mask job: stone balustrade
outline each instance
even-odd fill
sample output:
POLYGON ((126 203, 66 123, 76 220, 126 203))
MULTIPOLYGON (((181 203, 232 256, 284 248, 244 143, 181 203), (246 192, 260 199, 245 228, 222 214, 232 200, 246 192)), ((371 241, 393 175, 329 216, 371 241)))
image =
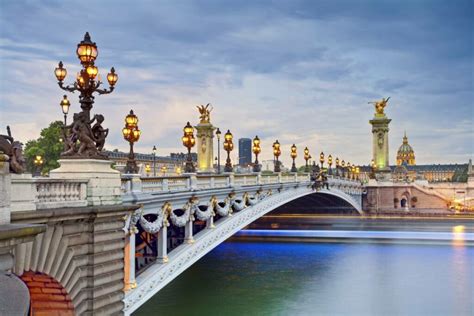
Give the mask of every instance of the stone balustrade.
POLYGON ((126 174, 122 175, 122 193, 126 195, 134 193, 165 193, 194 190, 201 190, 212 189, 247 186, 269 184, 299 182, 309 181, 309 174, 288 174, 282 175, 277 173, 269 175, 262 175, 258 173, 242 174, 227 173, 222 175, 196 174, 184 174, 180 176, 156 177, 143 177, 139 175, 130 175, 126 174))
POLYGON ((19 211, 28 211, 42 209, 51 209, 65 207, 79 207, 88 205, 87 196, 87 188, 88 180, 84 179, 53 179, 42 177, 33 177, 29 174, 18 175, 14 174, 11 177, 11 208, 12 212, 19 211))

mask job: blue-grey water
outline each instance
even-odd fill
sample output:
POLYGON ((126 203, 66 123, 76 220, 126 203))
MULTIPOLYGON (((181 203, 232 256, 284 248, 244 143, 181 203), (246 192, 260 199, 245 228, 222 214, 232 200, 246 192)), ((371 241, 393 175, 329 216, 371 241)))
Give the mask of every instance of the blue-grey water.
POLYGON ((331 315, 473 315, 474 285, 474 247, 466 245, 461 241, 446 245, 383 243, 307 243, 229 242, 223 243, 195 264, 162 290, 137 311, 135 315, 331 315))

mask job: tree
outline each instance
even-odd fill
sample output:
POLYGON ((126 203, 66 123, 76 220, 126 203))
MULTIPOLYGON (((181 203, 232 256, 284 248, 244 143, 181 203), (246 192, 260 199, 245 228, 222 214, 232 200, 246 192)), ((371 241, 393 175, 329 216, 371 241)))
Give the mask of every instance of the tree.
POLYGON ((31 140, 26 143, 24 151, 28 170, 33 173, 36 169, 33 161, 37 155, 42 155, 44 163, 41 167, 41 174, 47 173, 51 170, 59 167, 58 160, 63 149, 63 145, 62 141, 63 135, 63 123, 60 121, 53 121, 48 127, 41 130, 40 137, 35 140, 31 140))

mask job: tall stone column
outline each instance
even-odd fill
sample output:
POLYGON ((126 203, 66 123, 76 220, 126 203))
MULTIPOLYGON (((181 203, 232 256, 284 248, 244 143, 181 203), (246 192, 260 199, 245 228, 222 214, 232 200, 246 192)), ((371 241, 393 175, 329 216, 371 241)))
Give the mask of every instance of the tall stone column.
POLYGON ((376 180, 390 180, 391 174, 391 170, 389 166, 389 146, 388 141, 389 123, 392 121, 383 113, 375 113, 374 118, 368 122, 372 125, 373 141, 373 159, 375 163, 376 167, 376 180))
POLYGON ((197 131, 197 145, 198 167, 198 173, 210 173, 215 171, 213 167, 214 156, 213 153, 213 146, 214 130, 216 129, 211 123, 207 122, 205 123, 201 122, 195 127, 197 131))

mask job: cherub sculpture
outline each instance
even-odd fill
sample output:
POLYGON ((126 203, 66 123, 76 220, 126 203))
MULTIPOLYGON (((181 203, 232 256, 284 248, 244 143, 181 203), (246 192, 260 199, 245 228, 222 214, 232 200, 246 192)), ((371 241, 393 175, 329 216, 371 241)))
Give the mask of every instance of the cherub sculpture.
POLYGON ((379 101, 367 102, 370 104, 374 104, 375 106, 376 114, 380 115, 384 115, 384 109, 387 105, 387 103, 390 98, 390 97, 386 98, 381 98, 383 99, 379 101))
POLYGON ((101 124, 104 120, 104 116, 99 114, 95 116, 96 118, 96 122, 92 128, 92 132, 94 137, 96 141, 96 145, 97 149, 99 152, 103 149, 105 142, 106 137, 108 136, 109 130, 110 129, 104 129, 101 124))
POLYGON ((206 106, 202 105, 198 106, 195 106, 198 108, 200 115, 200 123, 209 123, 210 121, 210 113, 213 109, 212 105, 209 102, 206 106))
POLYGON ((26 165, 22 149, 22 145, 19 141, 15 141, 11 134, 10 128, 11 127, 7 126, 7 135, 0 135, 0 151, 9 156, 10 162, 10 171, 14 173, 21 174, 26 170, 26 165))

